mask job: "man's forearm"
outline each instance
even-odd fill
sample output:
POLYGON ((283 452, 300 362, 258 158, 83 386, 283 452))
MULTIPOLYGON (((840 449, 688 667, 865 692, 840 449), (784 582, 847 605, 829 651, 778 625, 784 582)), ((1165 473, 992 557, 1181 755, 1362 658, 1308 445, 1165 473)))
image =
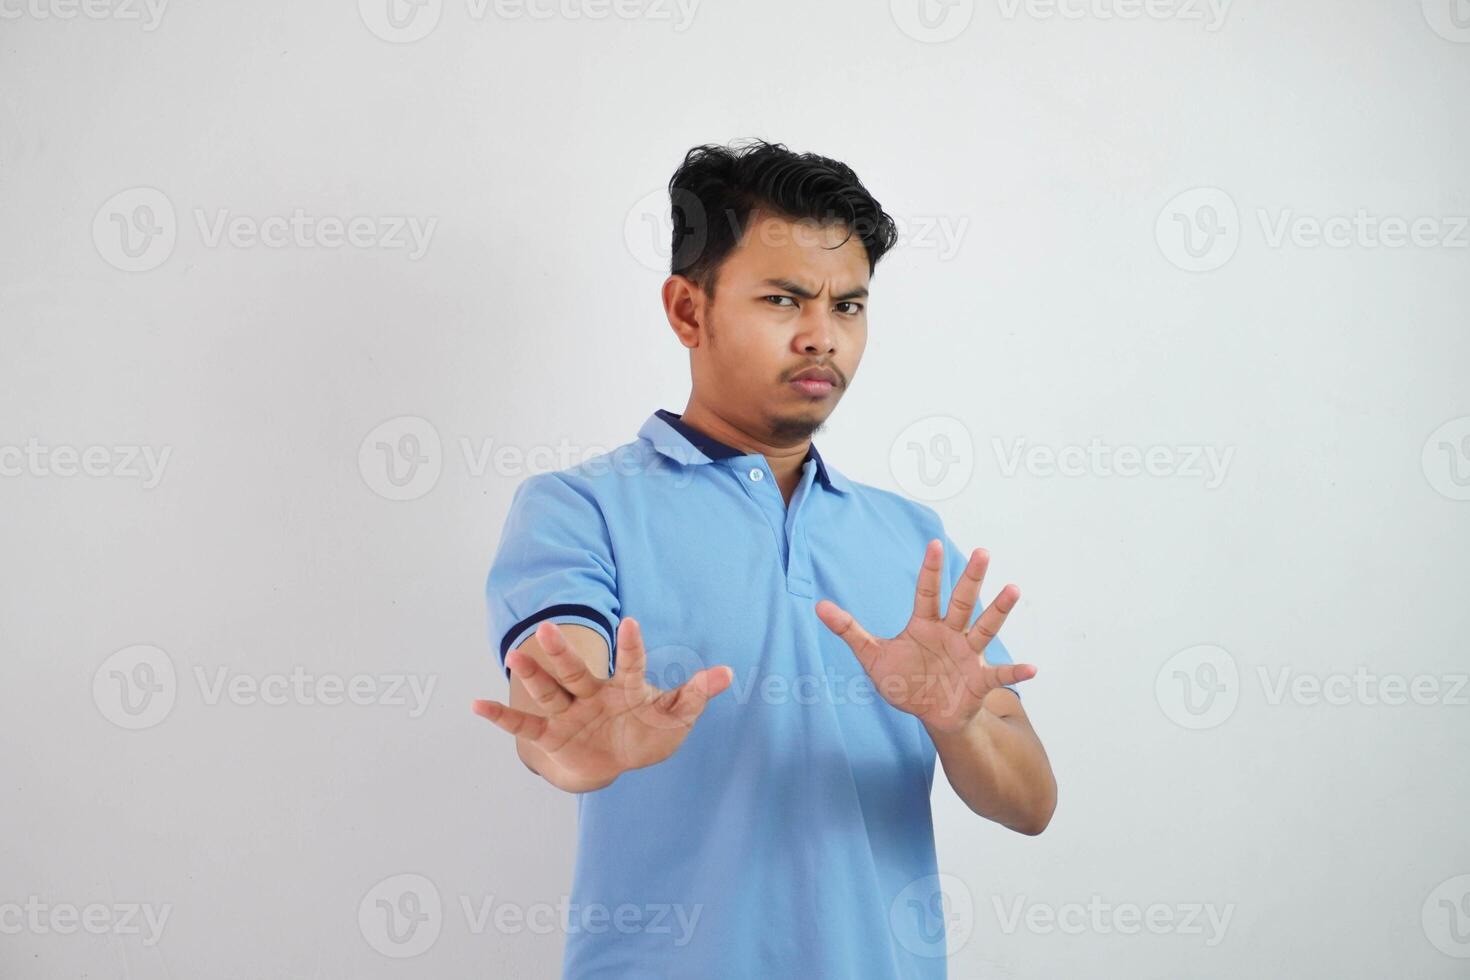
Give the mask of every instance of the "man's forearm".
POLYGON ((980 711, 963 731, 947 733, 928 730, 950 785, 972 811, 1028 836, 1041 833, 1049 822, 1056 806, 1057 785, 1044 749, 1021 709, 1017 695, 1005 689, 997 689, 987 695, 980 711))
MULTIPOLYGON (((572 793, 591 792, 611 784, 617 776, 591 781, 574 777, 566 773, 549 755, 526 738, 518 736, 516 742, 518 757, 528 769, 556 788, 572 793)), ((608 646, 602 635, 590 627, 569 623, 560 627, 573 649, 587 664, 594 677, 607 677, 608 646)), ((510 706, 532 714, 544 714, 543 709, 530 696, 520 679, 512 676, 510 706)), ((544 667, 547 659, 538 639, 533 635, 526 639, 518 649, 544 667)))

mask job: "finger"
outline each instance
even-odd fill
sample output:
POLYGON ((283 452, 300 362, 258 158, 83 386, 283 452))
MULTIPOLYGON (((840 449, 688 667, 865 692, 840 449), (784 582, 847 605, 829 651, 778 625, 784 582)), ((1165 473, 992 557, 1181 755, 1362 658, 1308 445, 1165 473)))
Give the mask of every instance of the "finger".
POLYGON ((866 671, 870 672, 878 656, 879 650, 877 640, 858 623, 852 615, 830 600, 825 599, 818 602, 815 607, 819 619, 834 633, 845 641, 866 671))
POLYGON ((559 627, 548 620, 538 624, 535 635, 546 654, 546 668, 556 682, 575 698, 591 697, 599 689, 599 679, 592 674, 583 658, 574 650, 559 627))
POLYGON ((623 617, 620 621, 617 630, 617 651, 613 680, 629 690, 640 690, 646 679, 646 650, 641 633, 641 627, 633 617, 623 617))
POLYGON ((920 619, 939 620, 939 589, 944 556, 944 545, 937 539, 931 539, 927 544, 916 587, 914 610, 914 617, 920 619))
POLYGON ((667 692, 658 699, 658 706, 686 727, 692 726, 702 713, 710 700, 728 688, 733 678, 733 671, 728 666, 718 666, 699 670, 683 684, 667 692))
POLYGON ((542 737, 546 730, 546 720, 542 717, 511 708, 494 700, 474 700, 471 709, 478 715, 485 718, 513 736, 524 737, 534 743, 542 737))
POLYGON ((971 555, 960 578, 952 592, 944 621, 950 628, 960 631, 967 630, 989 562, 989 553, 984 549, 976 549, 971 555))
POLYGON ((966 634, 970 646, 977 654, 981 653, 998 632, 1018 600, 1020 595, 1019 588, 1013 584, 1007 584, 985 610, 966 634))
POLYGON ((518 649, 507 654, 507 665, 515 677, 519 678, 529 694, 545 715, 562 712, 574 702, 572 696, 529 655, 518 649))
POLYGON ((1003 665, 987 665, 987 680, 991 681, 991 687, 1002 687, 1017 684, 1033 678, 1037 672, 1037 668, 1029 664, 1005 664, 1003 665))

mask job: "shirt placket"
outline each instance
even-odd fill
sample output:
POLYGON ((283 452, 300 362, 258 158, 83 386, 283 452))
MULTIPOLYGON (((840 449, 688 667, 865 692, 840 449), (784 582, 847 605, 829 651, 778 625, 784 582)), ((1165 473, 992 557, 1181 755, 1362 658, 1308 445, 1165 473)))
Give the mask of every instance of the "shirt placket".
POLYGON ((815 464, 804 465, 802 477, 788 507, 763 455, 742 456, 732 461, 740 483, 765 518, 775 540, 788 591, 796 595, 809 597, 813 595, 814 582, 810 554, 801 515, 812 488, 815 472, 815 464))

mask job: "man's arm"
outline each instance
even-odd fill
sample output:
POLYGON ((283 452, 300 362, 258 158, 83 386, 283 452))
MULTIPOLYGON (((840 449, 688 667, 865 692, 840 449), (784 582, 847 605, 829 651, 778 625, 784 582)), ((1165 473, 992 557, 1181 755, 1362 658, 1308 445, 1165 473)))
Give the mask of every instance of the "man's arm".
POLYGON ((1049 762, 1012 686, 1037 674, 1035 665, 1012 663, 1002 643, 997 645, 994 664, 984 656, 1021 594, 1015 585, 1007 584, 973 624, 969 624, 990 559, 987 550, 975 548, 953 587, 942 618, 940 604, 944 542, 934 537, 927 544, 915 591, 913 616, 897 636, 882 639, 869 633, 852 614, 826 598, 814 607, 820 620, 849 646, 880 694, 893 706, 918 717, 931 737, 951 785, 974 812, 1028 835, 1039 834, 1048 824, 1056 806, 1056 786, 1049 762))
POLYGON ((1057 784, 1045 751, 1015 693, 1001 687, 987 693, 980 710, 964 729, 946 733, 926 726, 951 787, 973 812, 1026 835, 1039 835, 1049 824, 1057 803, 1057 784))
POLYGON ((665 691, 647 680, 647 654, 638 622, 628 615, 619 620, 616 636, 617 666, 610 677, 607 668, 608 650, 599 633, 595 642, 574 638, 579 630, 543 619, 536 627, 534 639, 507 653, 506 664, 514 683, 512 695, 522 702, 521 708, 490 699, 474 699, 471 710, 518 739, 518 754, 524 763, 556 787, 576 794, 605 788, 625 772, 661 763, 679 748, 711 699, 729 687, 734 674, 728 666, 704 667, 679 686, 665 691))
MULTIPOLYGON (((586 664, 589 671, 598 679, 608 678, 607 668, 609 656, 608 644, 598 631, 590 627, 565 622, 560 627, 573 649, 586 664)), ((529 769, 560 788, 575 792, 585 792, 602 786, 589 786, 584 789, 568 789, 575 785, 545 753, 526 737, 518 735, 516 742, 518 756, 529 769)), ((509 706, 530 714, 545 715, 519 677, 511 673, 509 706)), ((534 633, 516 650, 534 660, 544 670, 550 671, 550 667, 546 653, 534 633)))

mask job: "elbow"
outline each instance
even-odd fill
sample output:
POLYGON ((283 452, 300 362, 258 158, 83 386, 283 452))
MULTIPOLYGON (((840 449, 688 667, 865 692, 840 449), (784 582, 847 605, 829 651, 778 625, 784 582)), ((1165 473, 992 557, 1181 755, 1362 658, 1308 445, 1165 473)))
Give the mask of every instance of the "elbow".
POLYGON ((1017 832, 1027 836, 1035 837, 1044 832, 1050 822, 1050 815, 1046 814, 1038 819, 1031 819, 1020 823, 1010 828, 1017 832))
POLYGON ((1055 812, 1057 800, 1054 784, 1044 798, 1037 802, 1022 819, 1012 826, 1012 829, 1027 836, 1038 836, 1047 829, 1055 812))

